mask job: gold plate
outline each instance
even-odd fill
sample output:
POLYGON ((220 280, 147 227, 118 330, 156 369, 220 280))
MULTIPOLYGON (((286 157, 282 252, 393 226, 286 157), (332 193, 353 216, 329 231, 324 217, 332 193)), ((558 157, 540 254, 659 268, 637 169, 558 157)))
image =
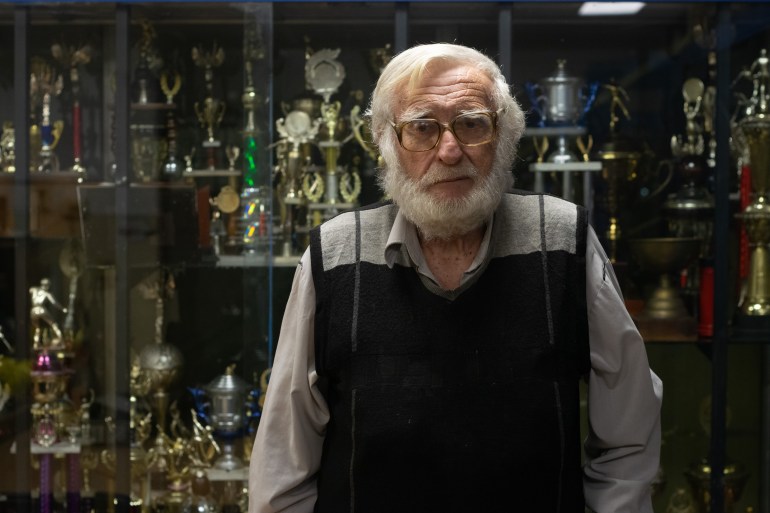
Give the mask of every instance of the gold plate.
POLYGON ((222 212, 227 214, 235 212, 238 208, 240 204, 240 199, 238 194, 232 186, 227 185, 222 187, 215 199, 215 204, 222 212))

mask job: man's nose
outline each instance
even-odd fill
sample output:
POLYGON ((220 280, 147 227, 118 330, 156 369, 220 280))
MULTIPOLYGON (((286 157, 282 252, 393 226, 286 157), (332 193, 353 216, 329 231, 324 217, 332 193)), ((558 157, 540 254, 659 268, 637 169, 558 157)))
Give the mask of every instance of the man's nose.
POLYGON ((438 146, 438 156, 445 164, 454 164, 461 160, 463 154, 459 143, 453 133, 446 128, 441 135, 438 146))

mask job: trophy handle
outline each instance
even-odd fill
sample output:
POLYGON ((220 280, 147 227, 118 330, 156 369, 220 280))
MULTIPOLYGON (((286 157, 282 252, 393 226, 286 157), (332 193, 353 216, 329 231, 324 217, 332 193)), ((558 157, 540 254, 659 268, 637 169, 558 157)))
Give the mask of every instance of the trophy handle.
POLYGON ((533 110, 535 111, 539 118, 539 125, 544 127, 545 121, 545 117, 544 113, 547 106, 547 98, 543 93, 540 85, 527 82, 525 86, 533 110))
POLYGON ((53 141, 50 146, 50 149, 53 150, 55 149, 63 133, 64 127, 64 120, 58 120, 54 122, 52 127, 53 141))
POLYGON ((210 404, 205 398, 206 398, 205 392, 201 389, 193 387, 187 387, 188 391, 192 394, 196 411, 198 415, 207 425, 211 425, 211 421, 208 415, 210 404))
POLYGON ((675 166, 671 160, 661 160, 658 165, 656 171, 656 176, 660 175, 661 169, 665 167, 667 169, 665 178, 662 183, 647 196, 646 199, 647 201, 656 197, 661 193, 666 190, 672 179, 674 174, 675 166))
POLYGON ((585 117, 588 112, 592 107, 596 99, 599 90, 601 85, 597 82, 592 82, 582 90, 582 98, 584 106, 581 116, 581 123, 585 117))

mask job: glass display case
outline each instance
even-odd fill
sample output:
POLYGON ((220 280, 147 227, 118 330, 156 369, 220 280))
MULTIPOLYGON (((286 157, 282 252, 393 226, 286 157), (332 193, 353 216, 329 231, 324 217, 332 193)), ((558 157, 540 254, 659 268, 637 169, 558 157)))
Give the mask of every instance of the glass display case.
POLYGON ((514 173, 517 187, 557 195, 585 206, 618 275, 628 308, 645 339, 652 368, 665 382, 661 467, 653 492, 655 511, 770 512, 770 291, 767 223, 770 74, 770 7, 749 3, 649 3, 635 15, 581 16, 578 2, 419 2, 157 2, 0 4, 0 406, 0 511, 42 511, 247 511, 247 461, 269 377, 284 305, 310 229, 341 212, 383 199, 377 184, 378 154, 369 137, 365 112, 380 70, 394 54, 414 44, 443 41, 470 45, 497 59, 528 117, 514 173))

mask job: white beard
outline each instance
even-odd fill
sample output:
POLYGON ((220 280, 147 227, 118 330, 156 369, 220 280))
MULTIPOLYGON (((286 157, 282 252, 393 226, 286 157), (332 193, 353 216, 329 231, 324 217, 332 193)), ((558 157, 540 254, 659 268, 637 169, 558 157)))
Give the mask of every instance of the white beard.
POLYGON ((379 177, 380 185, 409 221, 415 224, 423 238, 428 240, 437 239, 449 239, 466 234, 484 225, 496 209, 503 195, 513 185, 513 177, 507 166, 494 165, 489 175, 484 178, 473 165, 449 166, 434 164, 419 180, 414 180, 407 175, 397 157, 379 177), (461 198, 437 198, 429 192, 430 186, 442 180, 469 176, 473 181, 472 189, 461 198))

